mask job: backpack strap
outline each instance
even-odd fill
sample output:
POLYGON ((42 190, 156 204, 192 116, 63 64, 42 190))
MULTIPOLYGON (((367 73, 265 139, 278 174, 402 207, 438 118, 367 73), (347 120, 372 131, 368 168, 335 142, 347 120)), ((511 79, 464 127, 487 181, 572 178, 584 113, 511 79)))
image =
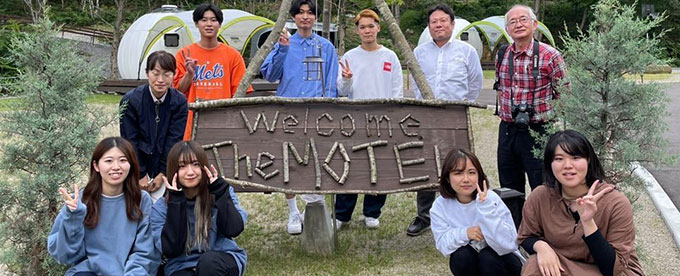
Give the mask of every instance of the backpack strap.
MULTIPOLYGON (((498 93, 499 89, 499 85, 500 81, 498 74, 499 70, 508 47, 509 47, 509 44, 503 44, 499 49, 497 54, 497 58, 495 64, 496 74, 495 81, 493 85, 493 90, 497 91, 498 93)), ((498 109, 498 96, 496 96, 495 99, 495 110, 494 115, 498 115, 499 114, 498 109)))

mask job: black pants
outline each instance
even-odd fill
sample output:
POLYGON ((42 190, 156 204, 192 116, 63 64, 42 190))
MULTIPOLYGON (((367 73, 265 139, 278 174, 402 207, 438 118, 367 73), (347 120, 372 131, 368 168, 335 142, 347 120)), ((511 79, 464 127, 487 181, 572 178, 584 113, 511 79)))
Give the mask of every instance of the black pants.
POLYGON ((223 252, 212 251, 206 252, 200 255, 196 268, 190 268, 175 272, 172 276, 214 276, 239 276, 239 271, 238 266, 235 260, 231 254, 223 252))
POLYGON ((449 265, 451 272, 456 276, 484 276, 488 275, 493 276, 520 276, 522 265, 519 258, 515 254, 511 253, 500 256, 489 246, 478 252, 468 245, 461 247, 450 255, 449 265))
MULTIPOLYGON (((542 184, 543 160, 534 157, 532 150, 538 146, 535 140, 531 135, 528 129, 523 129, 512 123, 501 121, 499 126, 497 158, 500 186, 510 188, 525 193, 525 172, 528 177, 529 183, 532 190, 542 184)), ((546 134, 546 123, 532 123, 529 128, 541 134, 546 134)), ((512 212, 513 220, 518 228, 522 218, 521 212, 512 212)), ((521 210, 524 203, 524 197, 516 201, 517 206, 512 207, 508 206, 509 209, 521 210)))
POLYGON ((430 223, 430 217, 429 212, 432 206, 436 196, 436 191, 431 191, 428 190, 424 191, 417 191, 417 217, 424 222, 428 224, 430 223))
MULTIPOLYGON (((338 194, 336 197, 335 207, 336 213, 336 218, 341 221, 346 222, 350 221, 354 208, 355 208, 358 196, 357 194, 338 194)), ((375 195, 375 196, 366 194, 364 197, 363 210, 363 214, 365 217, 378 218, 381 214, 381 209, 384 205, 386 200, 386 195, 375 195)))

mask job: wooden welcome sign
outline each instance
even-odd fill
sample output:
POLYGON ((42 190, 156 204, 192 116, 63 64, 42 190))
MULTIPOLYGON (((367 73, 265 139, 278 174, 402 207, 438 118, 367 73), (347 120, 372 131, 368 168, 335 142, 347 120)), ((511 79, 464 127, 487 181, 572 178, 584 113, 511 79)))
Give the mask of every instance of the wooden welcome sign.
POLYGON ((468 110, 469 106, 482 107, 473 103, 445 101, 427 101, 411 99, 357 100, 326 98, 304 98, 254 97, 202 102, 189 105, 194 112, 193 139, 203 145, 211 163, 216 165, 220 174, 239 191, 306 193, 351 193, 382 194, 412 191, 437 187, 443 158, 449 150, 456 147, 471 149, 471 135, 468 110))

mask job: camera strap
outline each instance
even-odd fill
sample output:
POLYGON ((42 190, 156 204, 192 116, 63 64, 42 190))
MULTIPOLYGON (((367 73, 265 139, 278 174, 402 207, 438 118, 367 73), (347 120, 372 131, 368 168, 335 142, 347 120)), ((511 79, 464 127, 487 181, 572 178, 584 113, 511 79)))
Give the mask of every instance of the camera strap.
MULTIPOLYGON (((537 89, 537 79, 539 72, 538 66, 539 64, 539 42, 535 40, 533 44, 532 63, 532 75, 534 87, 530 93, 531 97, 531 106, 534 107, 535 97, 535 92, 537 89)), ((513 79, 514 73, 514 54, 512 49, 509 54, 509 60, 508 62, 510 78, 513 79)), ((514 98, 515 92, 512 86, 512 80, 511 83, 511 105, 514 104, 514 98)))

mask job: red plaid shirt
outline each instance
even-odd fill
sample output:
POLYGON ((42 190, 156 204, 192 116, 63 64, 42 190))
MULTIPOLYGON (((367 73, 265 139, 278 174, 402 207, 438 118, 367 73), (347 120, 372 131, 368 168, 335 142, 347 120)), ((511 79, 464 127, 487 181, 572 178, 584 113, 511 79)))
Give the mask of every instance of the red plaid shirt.
POLYGON ((519 52, 515 50, 515 44, 508 47, 496 76, 499 80, 500 99, 499 104, 500 105, 499 116, 503 121, 509 122, 513 122, 511 111, 511 92, 513 97, 513 103, 518 104, 524 102, 531 106, 533 100, 534 115, 531 119, 531 123, 538 122, 545 122, 552 114, 552 107, 549 102, 553 97, 558 98, 560 93, 554 89, 560 84, 559 80, 566 77, 566 66, 564 60, 559 52, 549 45, 542 43, 539 44, 539 62, 538 66, 539 72, 535 84, 532 73, 533 63, 532 64, 533 47, 534 39, 525 51, 519 52), (514 56, 514 77, 509 77, 509 56, 511 50, 514 56))

